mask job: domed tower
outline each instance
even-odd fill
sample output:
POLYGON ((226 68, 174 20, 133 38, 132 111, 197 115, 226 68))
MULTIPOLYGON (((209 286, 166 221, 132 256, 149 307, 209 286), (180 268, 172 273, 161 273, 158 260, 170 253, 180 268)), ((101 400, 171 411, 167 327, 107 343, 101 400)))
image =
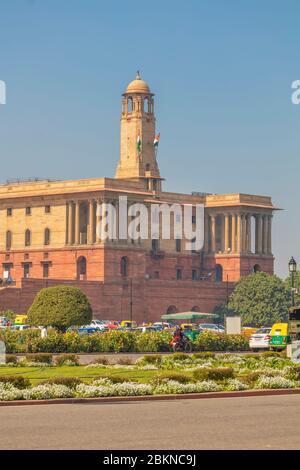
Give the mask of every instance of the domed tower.
POLYGON ((161 190, 161 179, 159 170, 156 159, 156 152, 157 146, 155 142, 156 137, 155 132, 154 95, 145 81, 141 79, 138 71, 136 78, 128 86, 126 91, 123 95, 122 104, 121 127, 120 158, 117 168, 115 177, 118 178, 144 181, 146 189, 157 191, 161 190))

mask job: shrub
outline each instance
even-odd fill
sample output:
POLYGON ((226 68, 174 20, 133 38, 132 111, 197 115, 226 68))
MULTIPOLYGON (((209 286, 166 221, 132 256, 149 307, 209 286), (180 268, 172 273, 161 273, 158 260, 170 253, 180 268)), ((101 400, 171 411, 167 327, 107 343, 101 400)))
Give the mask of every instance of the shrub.
POLYGON ((0 376, 0 383, 6 384, 10 384, 14 387, 18 389, 24 389, 30 386, 30 380, 26 377, 19 375, 2 375, 4 376, 0 376))
POLYGON ((192 377, 187 374, 178 372, 164 372, 155 376, 151 381, 155 384, 159 384, 163 383, 167 381, 175 381, 179 383, 188 383, 192 381, 192 377))
POLYGON ((6 354, 5 360, 6 358, 6 363, 13 364, 17 364, 18 360, 16 355, 8 354, 6 354))
POLYGON ((262 376, 258 381, 255 386, 255 388, 262 389, 274 389, 279 388, 277 389, 286 388, 291 388, 295 387, 295 383, 283 377, 268 377, 262 376))
POLYGON ((103 356, 101 356, 94 360, 89 364, 93 365, 91 364, 107 365, 109 364, 109 362, 107 358, 103 356))
POLYGON ((171 358, 175 361, 189 361, 191 358, 192 357, 188 354, 183 352, 176 352, 172 354, 171 358))
POLYGON ((287 367, 284 374, 286 378, 297 381, 300 381, 300 366, 289 366, 291 367, 287 367))
POLYGON ((67 353, 66 354, 62 354, 56 357, 55 357, 54 361, 57 366, 62 366, 67 363, 74 365, 79 365, 79 358, 75 354, 71 354, 67 353))
POLYGON ((122 365, 132 365, 134 361, 133 362, 133 358, 126 356, 124 357, 122 357, 118 358, 117 363, 117 364, 122 365))
POLYGON ((243 335, 228 335, 224 333, 215 333, 207 331, 198 335, 193 344, 195 350, 202 351, 240 351, 249 350, 249 343, 247 338, 243 335))
POLYGON ((70 398, 74 396, 74 393, 72 389, 68 387, 63 385, 51 384, 40 384, 35 387, 27 389, 23 391, 23 398, 27 400, 33 400, 37 399, 38 400, 49 399, 66 398, 70 398))
POLYGON ((131 382, 135 383, 136 381, 135 379, 122 376, 123 375, 113 375, 105 374, 95 378, 94 381, 105 379, 106 379, 113 383, 113 384, 117 384, 125 382, 131 382))
POLYGON ((29 353, 31 354, 26 354, 26 360, 30 362, 43 363, 52 364, 52 358, 53 358, 52 354, 48 353, 29 353))
POLYGON ((147 355, 143 356, 142 360, 139 362, 142 362, 144 364, 155 364, 153 365, 161 364, 162 360, 162 356, 158 354, 154 354, 152 355, 147 355))
POLYGON ((274 351, 264 351, 259 354, 259 356, 263 358, 272 357, 282 357, 282 354, 280 352, 274 351))
POLYGON ((234 369, 229 367, 220 367, 218 368, 200 368, 194 371, 193 372, 193 376, 196 381, 200 381, 211 380, 220 381, 228 379, 234 378, 234 369))
POLYGON ((197 352, 192 354, 193 359, 208 359, 215 358, 216 354, 212 352, 204 351, 200 352, 197 352))
POLYGON ((53 377, 43 382, 42 381, 42 385, 46 384, 53 385, 53 384, 58 385, 63 385, 70 388, 77 388, 75 387, 83 382, 78 378, 76 377, 69 377, 59 376, 57 377, 53 377))
POLYGON ((28 312, 28 321, 30 325, 41 326, 53 326, 59 330, 64 331, 68 327, 72 325, 79 325, 89 324, 92 318, 92 310, 86 295, 79 289, 75 287, 63 285, 53 287, 45 288, 40 291, 35 298, 28 312))
POLYGON ((246 384, 250 385, 251 386, 261 377, 262 373, 261 371, 253 371, 246 375, 239 377, 240 380, 246 384))

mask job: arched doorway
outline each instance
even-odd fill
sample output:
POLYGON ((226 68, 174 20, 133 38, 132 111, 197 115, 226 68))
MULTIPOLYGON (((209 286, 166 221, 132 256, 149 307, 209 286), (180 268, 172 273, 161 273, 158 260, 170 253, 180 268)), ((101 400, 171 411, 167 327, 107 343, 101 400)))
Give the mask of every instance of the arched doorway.
POLYGON ((178 310, 176 306, 172 305, 168 307, 166 313, 167 314, 179 313, 178 312, 178 310))
POLYGON ((259 264, 255 264, 253 268, 253 273, 256 273, 261 272, 261 268, 259 264))
POLYGON ((87 262, 85 257, 83 256, 82 256, 78 258, 77 263, 77 279, 81 280, 85 280, 86 279, 87 269, 87 262))
POLYGON ((200 307, 198 306, 193 306, 191 309, 192 312, 196 312, 200 313, 200 307))

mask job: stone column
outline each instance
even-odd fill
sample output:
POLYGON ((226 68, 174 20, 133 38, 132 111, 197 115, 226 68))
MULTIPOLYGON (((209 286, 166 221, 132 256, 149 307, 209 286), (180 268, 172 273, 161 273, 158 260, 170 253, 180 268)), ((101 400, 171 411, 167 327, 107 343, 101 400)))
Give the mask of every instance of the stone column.
POLYGON ((241 214, 237 214, 237 252, 240 253, 241 253, 242 249, 242 216, 241 214))
POLYGON ((88 244, 93 244, 94 240, 94 200, 89 200, 89 212, 88 217, 89 215, 88 224, 88 244))
POLYGON ((225 214, 224 217, 224 250, 226 254, 228 254, 229 248, 229 214, 225 214))
POLYGON ((247 252, 250 253, 251 253, 251 229, 252 231, 251 222, 251 214, 248 214, 247 217, 247 252))
POLYGON ((260 214, 256 216, 256 252, 257 254, 261 254, 262 252, 262 217, 260 214))
POLYGON ((272 217, 274 216, 270 215, 268 218, 268 254, 272 255, 272 217))
POLYGON ((268 253, 268 230, 269 226, 268 219, 268 215, 264 215, 263 218, 263 253, 266 254, 268 253))
POLYGON ((211 217, 211 251, 214 252, 215 252, 216 248, 216 217, 217 216, 213 215, 211 217))
POLYGON ((73 201, 70 201, 68 204, 68 243, 70 246, 73 242, 73 205, 74 207, 73 201))
MULTIPOLYGON (((208 253, 209 249, 209 216, 207 215, 205 215, 204 224, 204 252, 207 253, 208 253)), ((150 228, 150 225, 149 226, 150 228)))
POLYGON ((232 213, 234 214, 231 214, 232 225, 231 230, 232 228, 232 234, 231 239, 232 241, 231 246, 231 250, 232 252, 236 252, 236 218, 236 214, 232 213))
POLYGON ((75 210, 75 244, 80 244, 80 202, 78 201, 76 201, 75 210))
POLYGON ((100 199, 96 201, 96 243, 101 243, 101 235, 100 231, 101 225, 101 218, 102 214, 101 207, 102 202, 100 199))

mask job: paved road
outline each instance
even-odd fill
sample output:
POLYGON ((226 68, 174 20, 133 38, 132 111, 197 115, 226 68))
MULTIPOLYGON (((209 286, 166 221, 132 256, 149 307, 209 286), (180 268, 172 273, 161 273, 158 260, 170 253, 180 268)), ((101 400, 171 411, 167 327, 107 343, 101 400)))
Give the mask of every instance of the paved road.
POLYGON ((7 449, 173 449, 300 449, 300 395, 289 396, 226 398, 151 402, 132 402, 117 404, 42 405, 38 406, 0 407, 0 449, 7 449))

